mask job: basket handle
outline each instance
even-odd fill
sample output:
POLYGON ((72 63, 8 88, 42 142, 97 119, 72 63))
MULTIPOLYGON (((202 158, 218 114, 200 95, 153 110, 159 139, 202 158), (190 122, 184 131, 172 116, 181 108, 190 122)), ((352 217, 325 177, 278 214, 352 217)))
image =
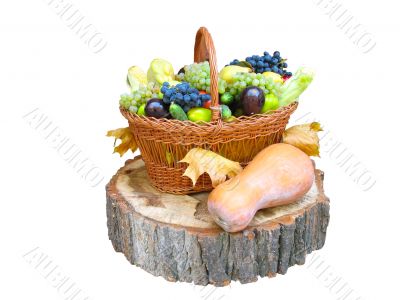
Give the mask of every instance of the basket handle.
POLYGON ((220 119, 219 101, 218 84, 218 68, 217 64, 216 53, 213 41, 211 35, 205 27, 201 27, 198 31, 196 35, 195 45, 194 50, 194 62, 198 63, 206 61, 209 61, 210 67, 210 87, 211 101, 212 117, 212 121, 216 121, 220 119))

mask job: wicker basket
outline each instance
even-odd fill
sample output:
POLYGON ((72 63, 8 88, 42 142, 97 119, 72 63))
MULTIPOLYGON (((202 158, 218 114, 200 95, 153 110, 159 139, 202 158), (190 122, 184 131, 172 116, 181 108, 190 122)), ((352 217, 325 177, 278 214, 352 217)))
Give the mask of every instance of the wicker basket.
POLYGON ((203 174, 194 186, 188 177, 182 176, 188 164, 179 162, 191 148, 198 147, 211 150, 229 159, 240 162, 244 166, 253 159, 256 154, 269 145, 280 142, 286 126, 291 115, 297 107, 297 102, 267 114, 258 114, 250 116, 242 116, 229 123, 221 121, 219 106, 218 81, 218 73, 215 50, 212 39, 206 28, 202 27, 197 31, 194 53, 194 62, 202 62, 208 60, 210 64, 211 92, 213 114, 212 122, 199 124, 194 122, 138 116, 122 108, 121 112, 129 122, 130 128, 135 138, 146 166, 152 184, 160 191, 176 194, 186 194, 203 191, 208 191, 212 189, 211 180, 207 174, 203 174))

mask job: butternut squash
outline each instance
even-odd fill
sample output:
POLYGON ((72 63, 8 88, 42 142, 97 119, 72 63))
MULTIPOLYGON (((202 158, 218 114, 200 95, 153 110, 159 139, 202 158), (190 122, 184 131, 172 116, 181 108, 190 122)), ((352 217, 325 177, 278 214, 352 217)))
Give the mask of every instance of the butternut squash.
POLYGON ((208 210, 215 220, 225 231, 232 232, 236 232, 244 229, 251 221, 257 211, 261 209, 292 203, 307 193, 311 187, 314 181, 314 167, 310 158, 303 152, 299 149, 288 144, 281 143, 272 145, 264 149, 256 156, 240 174, 219 185, 209 194, 208 201, 208 210))

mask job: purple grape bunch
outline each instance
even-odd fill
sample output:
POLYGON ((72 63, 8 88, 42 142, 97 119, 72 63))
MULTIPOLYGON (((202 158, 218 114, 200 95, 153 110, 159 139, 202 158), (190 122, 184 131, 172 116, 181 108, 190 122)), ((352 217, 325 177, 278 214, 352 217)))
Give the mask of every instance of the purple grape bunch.
MULTIPOLYGON (((269 52, 265 51, 263 56, 256 55, 250 56, 246 58, 246 62, 250 64, 256 73, 273 72, 279 74, 279 75, 288 77, 292 76, 292 73, 286 70, 287 66, 286 60, 282 58, 279 51, 275 51, 271 56, 269 52)), ((242 62, 236 59, 229 64, 232 65, 238 65, 242 62)))
POLYGON ((211 96, 208 94, 200 94, 199 90, 195 88, 191 87, 189 83, 185 82, 180 83, 172 87, 168 82, 164 82, 161 88, 161 92, 163 93, 163 102, 168 105, 173 102, 176 104, 180 105, 185 112, 188 112, 191 108, 196 107, 202 107, 204 103, 210 100, 211 96))

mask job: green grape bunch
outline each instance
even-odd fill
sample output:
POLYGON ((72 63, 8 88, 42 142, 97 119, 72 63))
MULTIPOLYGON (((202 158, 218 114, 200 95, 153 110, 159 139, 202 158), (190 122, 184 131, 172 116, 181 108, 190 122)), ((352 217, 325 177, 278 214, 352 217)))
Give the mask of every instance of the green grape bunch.
POLYGON ((121 106, 131 112, 136 113, 141 105, 146 103, 149 99, 154 98, 160 98, 160 92, 158 87, 152 82, 146 85, 140 84, 138 89, 129 93, 121 94, 119 102, 121 106))
POLYGON ((219 93, 228 92, 237 98, 239 98, 241 93, 246 87, 253 86, 259 87, 264 93, 266 95, 270 93, 277 95, 279 91, 279 83, 273 82, 272 78, 266 78, 263 74, 249 73, 237 73, 233 75, 232 82, 227 83, 227 82, 222 83, 220 78, 219 87, 219 93))
POLYGON ((205 91, 210 94, 210 66, 208 61, 203 62, 191 64, 192 65, 187 65, 183 68, 185 72, 182 72, 177 75, 177 79, 181 81, 187 82, 193 87, 201 91, 205 91))
MULTIPOLYGON (((210 66, 208 61, 188 65, 183 68, 184 71, 179 73, 176 78, 181 81, 187 82, 193 87, 201 91, 205 91, 210 94, 210 66)), ((221 95, 226 91, 227 84, 225 80, 218 78, 218 90, 221 95)))

